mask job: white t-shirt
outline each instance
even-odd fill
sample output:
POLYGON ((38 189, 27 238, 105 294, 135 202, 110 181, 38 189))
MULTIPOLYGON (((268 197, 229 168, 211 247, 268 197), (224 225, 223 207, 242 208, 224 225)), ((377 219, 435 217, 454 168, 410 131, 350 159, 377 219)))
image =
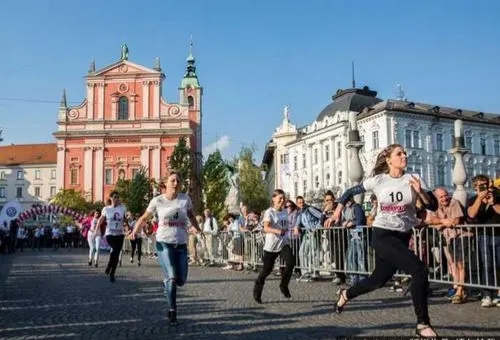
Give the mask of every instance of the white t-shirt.
POLYGON ((416 215, 416 204, 417 194, 411 187, 409 183, 412 176, 420 180, 422 191, 428 191, 427 185, 423 181, 418 174, 405 174, 401 177, 397 178, 393 178, 387 174, 382 174, 366 179, 363 183, 365 190, 373 192, 376 195, 378 202, 377 210, 373 225, 375 227, 405 232, 420 224, 420 222, 416 215))
MULTIPOLYGON (((263 222, 271 222, 271 228, 280 229, 288 231, 289 227, 288 214, 285 209, 279 211, 273 208, 269 208, 264 212, 263 222)), ((265 233, 265 241, 263 249, 268 252, 280 252, 284 246, 289 244, 289 233, 287 232, 282 236, 272 233, 265 233)))
POLYGON ((124 219, 126 212, 126 207, 122 204, 115 207, 111 206, 107 206, 103 208, 101 215, 105 217, 107 223, 105 232, 105 236, 112 235, 124 235, 124 219))
POLYGON ((189 224, 188 211, 192 210, 192 202, 190 198, 187 194, 179 193, 175 199, 171 200, 167 199, 164 195, 160 195, 152 199, 146 211, 153 215, 157 214, 158 218, 158 229, 156 235, 156 241, 174 244, 186 244, 188 240, 188 226, 189 224))
POLYGON ((93 218, 91 222, 90 228, 88 232, 88 235, 96 236, 100 236, 101 234, 101 229, 96 227, 98 222, 99 218, 93 218))

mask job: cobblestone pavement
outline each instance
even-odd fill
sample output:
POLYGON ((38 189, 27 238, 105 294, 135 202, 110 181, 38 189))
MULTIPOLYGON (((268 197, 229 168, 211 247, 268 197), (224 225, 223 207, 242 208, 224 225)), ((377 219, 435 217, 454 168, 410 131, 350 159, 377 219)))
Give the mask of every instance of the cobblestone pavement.
MULTIPOLYGON (((410 298, 384 288, 351 302, 342 315, 333 315, 332 310, 336 288, 330 281, 314 282, 291 282, 292 297, 289 301, 280 296, 277 277, 271 276, 265 288, 262 306, 252 301, 251 294, 255 273, 228 271, 218 268, 190 267, 189 282, 179 292, 179 326, 170 329, 166 323, 166 304, 162 294, 161 273, 155 260, 145 259, 141 267, 130 263, 125 255, 123 266, 117 270, 117 281, 114 285, 108 281, 103 268, 88 267, 83 250, 69 252, 64 249, 59 251, 27 252, 0 256, 0 339, 226 339, 334 339, 338 336, 374 335, 397 336, 413 335, 414 317, 410 298)), ((481 308, 476 301, 461 305, 452 305, 441 296, 432 298, 430 310, 433 323, 440 335, 488 336, 500 333, 500 308, 481 308)), ((100 259, 103 265, 107 260, 107 254, 100 259)))

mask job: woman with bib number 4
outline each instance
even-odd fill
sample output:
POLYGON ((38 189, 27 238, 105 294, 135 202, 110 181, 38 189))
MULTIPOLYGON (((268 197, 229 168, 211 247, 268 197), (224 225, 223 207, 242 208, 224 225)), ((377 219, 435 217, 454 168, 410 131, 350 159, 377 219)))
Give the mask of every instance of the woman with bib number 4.
POLYGON ((169 325, 174 326, 178 325, 177 314, 176 294, 178 286, 183 286, 187 280, 188 268, 188 257, 187 253, 188 233, 188 229, 189 223, 203 237, 198 223, 193 212, 192 202, 190 198, 187 194, 179 192, 181 187, 182 180, 180 174, 175 171, 171 171, 168 176, 165 184, 161 183, 160 187, 164 193, 152 199, 146 211, 137 221, 134 229, 130 235, 130 239, 134 239, 137 234, 141 232, 143 225, 152 217, 157 214, 158 218, 158 229, 156 235, 156 251, 158 255, 158 260, 163 272, 165 278, 164 283, 168 306, 168 317, 169 325))
POLYGON ((372 246, 375 251, 375 268, 372 274, 349 288, 340 291, 340 295, 335 307, 336 314, 340 314, 348 301, 360 295, 365 294, 383 286, 393 277, 398 269, 412 275, 411 293, 417 318, 416 335, 423 338, 438 336, 430 324, 428 312, 428 274, 425 265, 409 248, 412 228, 420 224, 417 214, 416 201, 421 200, 428 210, 437 210, 436 200, 418 175, 405 173, 404 169, 407 165, 407 154, 403 147, 397 144, 392 144, 385 148, 378 156, 373 171, 373 177, 368 178, 361 184, 346 190, 339 200, 339 204, 333 216, 325 221, 325 227, 329 227, 335 224, 340 220, 343 207, 351 197, 369 191, 373 192, 378 199, 377 213, 373 223, 373 233, 372 246))

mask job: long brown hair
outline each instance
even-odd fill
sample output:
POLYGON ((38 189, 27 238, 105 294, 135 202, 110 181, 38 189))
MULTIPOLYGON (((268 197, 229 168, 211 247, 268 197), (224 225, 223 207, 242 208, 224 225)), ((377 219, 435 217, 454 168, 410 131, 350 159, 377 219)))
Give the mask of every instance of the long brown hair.
POLYGON ((387 162, 387 158, 391 155, 395 148, 399 147, 404 149, 402 145, 398 144, 391 144, 382 150, 378 155, 372 172, 372 176, 375 176, 381 174, 385 174, 389 173, 389 167, 387 162))

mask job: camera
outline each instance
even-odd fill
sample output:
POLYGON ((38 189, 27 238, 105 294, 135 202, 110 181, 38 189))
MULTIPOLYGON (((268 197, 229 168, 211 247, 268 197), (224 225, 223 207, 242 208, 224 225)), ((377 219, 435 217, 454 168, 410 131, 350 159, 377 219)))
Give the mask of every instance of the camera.
POLYGON ((485 184, 480 184, 478 188, 480 192, 486 191, 488 190, 488 186, 485 184))

